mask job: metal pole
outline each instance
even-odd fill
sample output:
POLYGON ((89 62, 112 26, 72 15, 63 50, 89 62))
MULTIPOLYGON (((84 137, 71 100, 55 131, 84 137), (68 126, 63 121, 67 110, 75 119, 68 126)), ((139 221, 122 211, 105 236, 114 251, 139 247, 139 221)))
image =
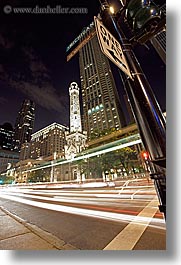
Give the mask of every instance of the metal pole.
POLYGON ((145 148, 149 153, 151 162, 154 164, 153 174, 152 172, 151 176, 154 180, 160 203, 159 209, 166 216, 166 179, 165 175, 166 161, 166 122, 162 112, 157 101, 149 83, 148 82, 144 73, 132 49, 132 47, 121 28, 118 29, 117 24, 114 17, 110 14, 109 9, 109 5, 107 1, 103 0, 99 0, 101 4, 102 10, 101 16, 104 23, 109 29, 113 35, 117 34, 125 56, 129 65, 133 78, 133 80, 123 73, 121 73, 122 78, 125 88, 140 134, 143 144, 145 148))

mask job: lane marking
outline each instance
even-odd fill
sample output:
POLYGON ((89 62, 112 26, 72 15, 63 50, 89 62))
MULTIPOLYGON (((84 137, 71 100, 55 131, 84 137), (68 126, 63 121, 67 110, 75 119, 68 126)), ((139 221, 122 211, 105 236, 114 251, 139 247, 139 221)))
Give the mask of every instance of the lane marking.
POLYGON ((158 201, 154 199, 133 219, 131 223, 129 223, 103 250, 132 250, 138 241, 139 240, 149 224, 151 222, 152 218, 158 210, 158 201), (139 218, 144 218, 145 216, 146 218, 145 222, 140 225, 138 222, 139 218))

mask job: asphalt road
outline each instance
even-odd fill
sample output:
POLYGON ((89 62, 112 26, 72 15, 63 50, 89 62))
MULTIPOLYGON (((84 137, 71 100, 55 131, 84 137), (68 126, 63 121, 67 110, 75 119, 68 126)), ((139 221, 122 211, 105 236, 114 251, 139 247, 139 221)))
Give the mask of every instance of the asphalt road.
POLYGON ((120 183, 120 185, 107 187, 89 186, 92 184, 82 185, 42 185, 14 187, 12 186, 0 188, 0 205, 12 213, 29 222, 50 233, 81 250, 100 250, 104 249, 127 250, 133 249, 150 250, 166 249, 166 233, 165 222, 163 216, 158 210, 158 202, 153 184, 149 184, 145 181, 136 182, 120 183))

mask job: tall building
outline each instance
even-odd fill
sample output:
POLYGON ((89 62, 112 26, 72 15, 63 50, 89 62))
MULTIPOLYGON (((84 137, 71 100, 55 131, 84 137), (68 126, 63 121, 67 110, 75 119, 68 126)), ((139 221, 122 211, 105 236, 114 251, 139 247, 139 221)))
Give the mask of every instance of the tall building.
POLYGON ((72 82, 70 85, 69 89, 70 103, 70 131, 66 136, 65 155, 66 159, 72 158, 78 153, 85 149, 86 142, 87 138, 87 133, 82 131, 81 117, 80 110, 79 92, 79 88, 76 82, 72 82))
POLYGON ((1 149, 11 150, 12 148, 12 143, 14 134, 14 130, 11 124, 9 123, 5 123, 2 125, 0 125, 0 149, 3 148, 1 149))
POLYGON ((31 143, 30 142, 26 142, 21 145, 20 154, 20 161, 29 159, 30 157, 30 149, 31 143))
POLYGON ((23 101, 22 105, 17 117, 15 125, 15 132, 13 142, 13 149, 17 151, 20 151, 21 147, 22 144, 30 141, 32 132, 33 130, 35 115, 35 105, 33 101, 27 99, 23 101))
POLYGON ((11 167, 11 166, 19 161, 19 152, 12 151, 10 150, 6 150, 0 149, 0 173, 5 172, 9 168, 7 167, 11 167))
MULTIPOLYGON (((151 43, 161 58, 166 65, 166 31, 164 30, 160 32, 150 40, 151 42, 151 43)), ((166 4, 165 4, 160 8, 162 12, 166 15, 166 4)))
MULTIPOLYGON (((122 110, 116 86, 110 66, 109 62, 107 58, 101 51, 99 45, 98 40, 96 34, 79 50, 79 54, 80 74, 82 95, 83 107, 83 128, 87 131, 89 139, 96 134, 96 133, 114 128, 117 130, 125 126, 126 124, 125 118, 122 110)), ((93 27, 86 31, 85 34, 81 34, 81 41, 83 42, 91 33, 94 29, 94 25, 93 27)))
POLYGON ((25 160, 28 157, 26 153, 29 148, 30 152, 29 158, 33 159, 42 158, 44 159, 49 157, 50 159, 54 158, 56 153, 56 158, 59 158, 64 157, 65 136, 65 132, 68 131, 68 127, 66 127, 62 125, 57 123, 54 123, 32 134, 30 143, 30 147, 24 145, 22 149, 22 158, 24 153, 25 160))

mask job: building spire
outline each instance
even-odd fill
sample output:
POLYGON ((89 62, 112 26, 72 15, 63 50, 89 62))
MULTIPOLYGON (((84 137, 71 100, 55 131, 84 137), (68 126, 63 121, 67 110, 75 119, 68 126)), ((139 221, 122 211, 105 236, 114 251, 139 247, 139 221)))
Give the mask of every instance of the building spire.
POLYGON ((75 132, 82 132, 81 118, 80 111, 79 93, 79 88, 77 83, 76 82, 72 82, 70 85, 69 89, 70 101, 70 133, 75 132))
POLYGON ((82 131, 81 118, 80 109, 79 92, 79 88, 76 82, 72 82, 70 85, 69 89, 70 101, 70 131, 66 136, 65 154, 65 158, 68 159, 73 158, 79 153, 85 149, 87 137, 87 133, 82 131))

